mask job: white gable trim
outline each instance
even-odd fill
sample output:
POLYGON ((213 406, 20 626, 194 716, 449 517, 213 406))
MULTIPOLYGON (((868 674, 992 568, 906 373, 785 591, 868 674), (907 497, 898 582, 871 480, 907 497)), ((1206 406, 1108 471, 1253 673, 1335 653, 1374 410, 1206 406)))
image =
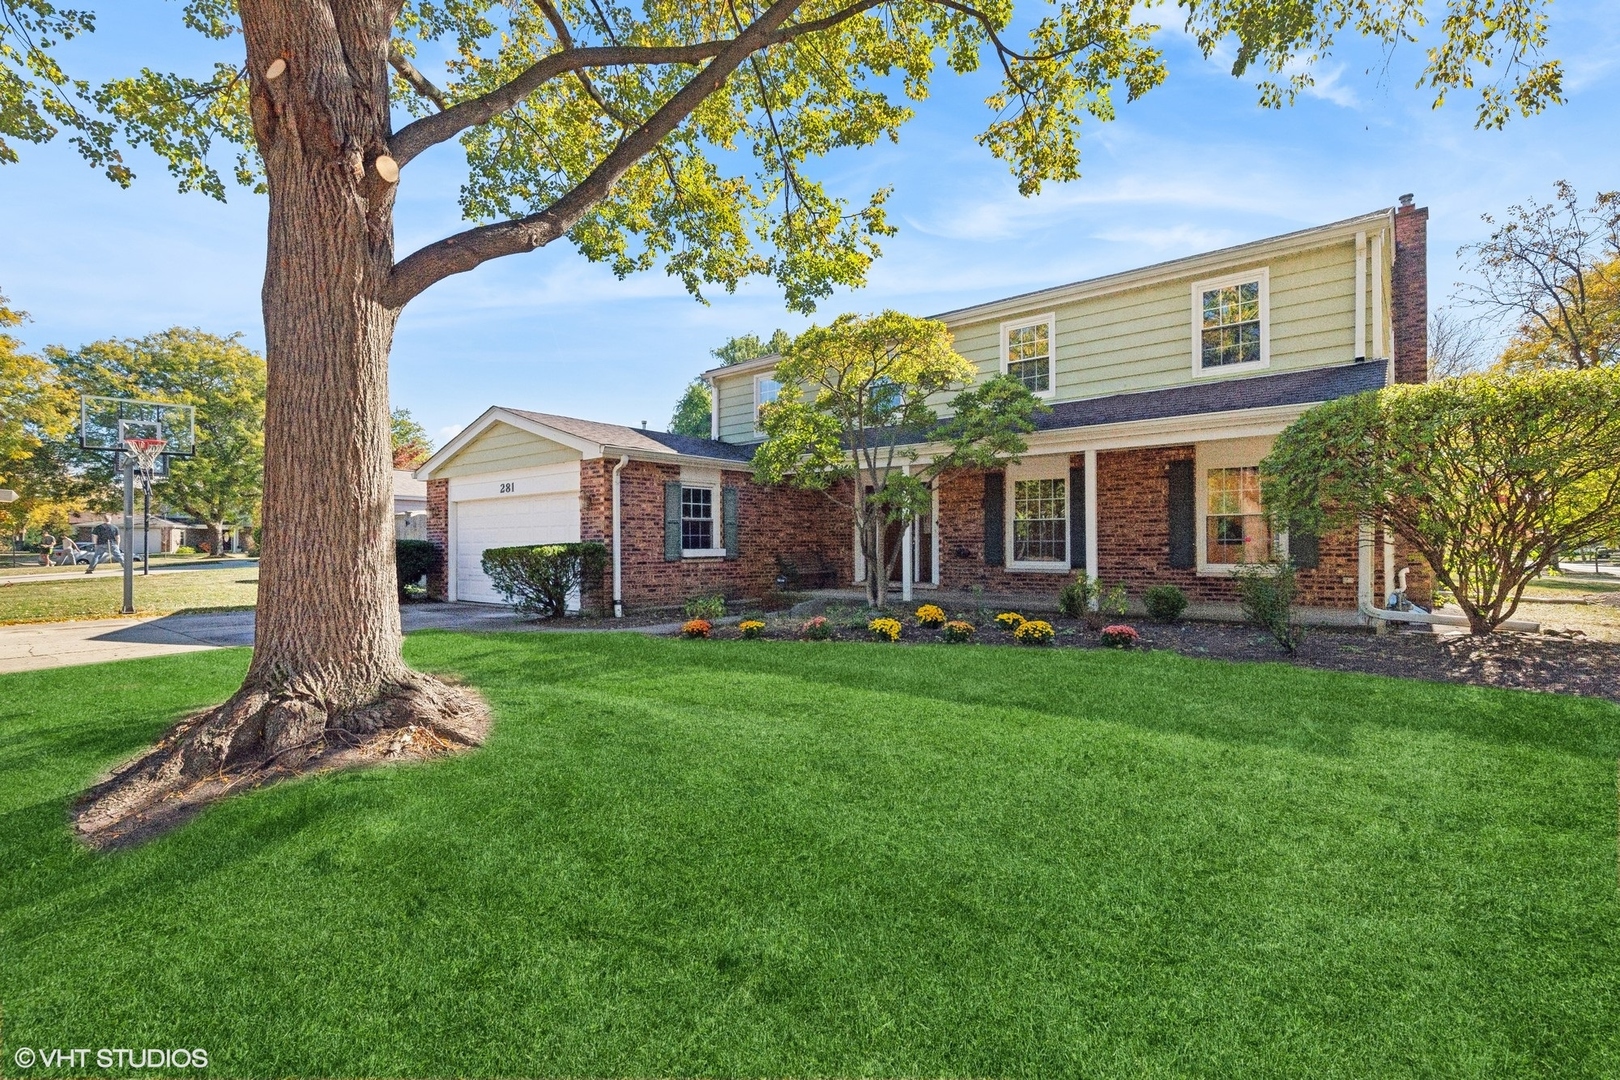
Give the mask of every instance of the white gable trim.
POLYGON ((413 476, 421 480, 432 480, 434 471, 444 466, 468 445, 499 422, 578 451, 585 459, 605 456, 602 444, 579 438, 500 407, 490 407, 414 471, 413 476))

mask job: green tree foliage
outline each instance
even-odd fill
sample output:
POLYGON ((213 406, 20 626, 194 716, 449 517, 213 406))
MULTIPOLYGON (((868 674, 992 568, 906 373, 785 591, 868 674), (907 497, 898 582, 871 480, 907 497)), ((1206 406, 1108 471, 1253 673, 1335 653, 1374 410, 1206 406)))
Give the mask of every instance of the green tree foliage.
POLYGON ((1516 331, 1498 363, 1511 371, 1564 366, 1579 369, 1595 365, 1620 363, 1620 191, 1598 192, 1590 206, 1583 206, 1574 187, 1558 180, 1555 201, 1543 205, 1532 201, 1511 207, 1502 223, 1489 214, 1482 219, 1495 229, 1486 241, 1464 247, 1460 253, 1471 256, 1479 281, 1460 290, 1467 302, 1512 321, 1516 331))
POLYGON ((688 436, 707 437, 711 434, 712 394, 708 385, 702 378, 692 380, 687 386, 676 406, 670 421, 669 431, 688 436))
POLYGON ((725 343, 711 351, 712 356, 727 367, 772 354, 780 354, 786 351, 793 339, 787 331, 779 328, 773 331, 769 338, 763 339, 757 335, 750 333, 730 338, 725 343))
POLYGON ((408 409, 396 408, 391 411, 391 426, 390 433, 394 469, 414 469, 432 455, 434 446, 426 430, 412 415, 408 409))
MULTIPOLYGON (((153 490, 164 505, 209 524, 211 551, 220 554, 223 529, 251 523, 256 516, 262 492, 265 367, 263 358, 239 342, 239 335, 221 337, 196 330, 175 328, 136 339, 104 340, 71 351, 53 346, 44 350, 61 383, 75 394, 139 397, 193 405, 196 409, 197 445, 194 458, 172 460, 169 478, 153 490)), ((112 477, 104 456, 82 459, 89 473, 110 484, 112 477)))
POLYGON ((26 312, 12 309, 4 295, 0 293, 0 486, 16 491, 18 499, 0 505, 0 520, 12 535, 40 526, 65 527, 69 511, 82 507, 84 492, 60 457, 58 442, 71 432, 76 416, 76 400, 56 379, 54 370, 44 359, 24 351, 20 340, 2 330, 18 326, 28 318, 26 312))
POLYGON ((890 311, 867 317, 843 314, 826 327, 814 326, 792 341, 775 371, 783 387, 779 401, 761 408, 761 426, 767 437, 753 457, 755 475, 762 483, 785 484, 822 492, 853 515, 867 567, 868 596, 875 607, 885 605, 888 577, 901 552, 885 550, 885 526, 929 512, 933 481, 951 467, 992 467, 1023 453, 1039 404, 1020 382, 1000 375, 968 389, 976 374, 973 365, 954 350, 945 324, 890 311), (942 422, 935 408, 948 396, 951 417, 942 422))
POLYGON ((1276 525, 1318 533, 1346 525, 1387 526, 1418 551, 1465 611, 1473 633, 1488 633, 1512 616, 1528 583, 1552 565, 1559 555, 1620 532, 1620 369, 1597 368, 1472 375, 1426 384, 1396 386, 1327 403, 1309 411, 1282 434, 1262 466, 1263 500, 1276 525))
MULTIPOLYGON (((453 238, 455 270, 444 269, 449 249, 434 244, 400 266, 397 304, 449 273, 567 235, 583 253, 623 274, 661 264, 696 294, 707 283, 731 289, 751 274, 776 278, 794 309, 809 310, 835 287, 860 285, 888 225, 885 187, 853 207, 806 171, 807 162, 835 150, 895 139, 941 64, 962 75, 989 59, 1001 82, 987 97, 991 117, 977 141, 1008 163, 1023 192, 1079 176, 1078 134, 1083 119, 1111 120, 1119 94, 1133 100, 1165 79, 1165 66, 1143 7, 1128 0, 1066 0, 1026 16, 1027 44, 1013 40, 1014 4, 937 0, 780 0, 774 5, 649 1, 636 8, 580 0, 401 0, 378 8, 394 16, 393 91, 399 108, 419 118, 395 134, 390 152, 401 165, 433 145, 460 137, 470 167, 461 206, 469 219, 497 225, 453 238), (448 46, 452 57, 439 73, 417 66, 417 55, 448 46), (737 170, 738 148, 751 152, 753 170, 737 170)), ((223 169, 248 186, 261 184, 251 119, 254 79, 243 65, 237 0, 183 0, 184 26, 217 43, 218 55, 208 70, 169 73, 149 67, 93 86, 58 66, 62 43, 95 30, 94 10, 57 8, 48 0, 5 0, 0 27, 0 161, 16 160, 16 143, 42 143, 65 131, 87 160, 123 185, 133 178, 121 148, 146 145, 159 155, 182 188, 225 197, 223 169)), ((1281 106, 1311 84, 1313 67, 1347 30, 1394 46, 1412 40, 1427 18, 1421 0, 1177 0, 1186 26, 1206 56, 1229 50, 1237 77, 1258 71, 1262 103, 1281 106)), ((1440 100, 1462 88, 1478 94, 1479 123, 1491 127, 1561 100, 1560 64, 1546 57, 1548 0, 1450 0, 1422 79, 1440 100)))

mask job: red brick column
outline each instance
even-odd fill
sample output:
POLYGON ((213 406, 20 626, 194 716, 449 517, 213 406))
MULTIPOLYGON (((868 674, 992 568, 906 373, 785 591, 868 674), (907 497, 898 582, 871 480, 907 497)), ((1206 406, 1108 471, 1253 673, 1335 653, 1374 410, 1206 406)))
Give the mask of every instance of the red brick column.
POLYGON ((426 586, 429 597, 441 601, 447 598, 448 562, 453 556, 448 543, 448 479, 432 479, 427 482, 427 539, 438 547, 444 556, 439 569, 427 576, 426 586))
POLYGON ((1394 381, 1404 383, 1420 383, 1428 381, 1427 221, 1429 209, 1414 207, 1411 195, 1403 195, 1395 216, 1394 232, 1395 250, 1392 278, 1392 327, 1394 335, 1394 381))

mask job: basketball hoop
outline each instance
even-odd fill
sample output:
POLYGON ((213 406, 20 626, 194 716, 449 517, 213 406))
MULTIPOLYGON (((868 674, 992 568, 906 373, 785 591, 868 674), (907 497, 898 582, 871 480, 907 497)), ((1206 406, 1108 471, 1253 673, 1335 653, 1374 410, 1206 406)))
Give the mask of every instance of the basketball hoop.
POLYGON ((124 439, 124 445, 132 457, 134 467, 144 482, 149 482, 152 476, 158 459, 168 442, 168 439, 135 437, 124 439))

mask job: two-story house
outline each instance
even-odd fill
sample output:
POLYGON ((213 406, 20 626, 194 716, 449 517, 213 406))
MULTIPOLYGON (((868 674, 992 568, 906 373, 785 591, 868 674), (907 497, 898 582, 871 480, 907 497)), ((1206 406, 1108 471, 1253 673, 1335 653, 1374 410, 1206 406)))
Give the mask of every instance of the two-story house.
MULTIPOLYGON (((902 590, 983 586, 987 592, 1056 594, 1060 579, 1081 571, 1136 592, 1152 583, 1176 583, 1196 602, 1234 599, 1233 567, 1280 549, 1296 560, 1305 605, 1352 610, 1389 592, 1405 555, 1384 536, 1272 536, 1260 500, 1257 466, 1278 434, 1314 404, 1401 381, 1427 379, 1426 218, 1407 196, 1399 206, 1350 220, 940 314, 959 349, 983 374, 1010 373, 1049 405, 1021 460, 1001 470, 949 472, 937 482, 931 514, 896 532, 904 553, 895 573, 902 590)), ((490 408, 417 471, 428 484, 429 532, 450 554, 435 591, 449 599, 497 601, 478 564, 487 546, 599 539, 614 553, 602 588, 627 606, 664 606, 706 590, 758 597, 779 573, 778 556, 815 554, 841 585, 865 576, 849 518, 822 495, 754 484, 747 464, 760 439, 758 409, 777 395, 773 356, 704 372, 715 401, 710 439, 695 438, 508 408, 490 408)))

